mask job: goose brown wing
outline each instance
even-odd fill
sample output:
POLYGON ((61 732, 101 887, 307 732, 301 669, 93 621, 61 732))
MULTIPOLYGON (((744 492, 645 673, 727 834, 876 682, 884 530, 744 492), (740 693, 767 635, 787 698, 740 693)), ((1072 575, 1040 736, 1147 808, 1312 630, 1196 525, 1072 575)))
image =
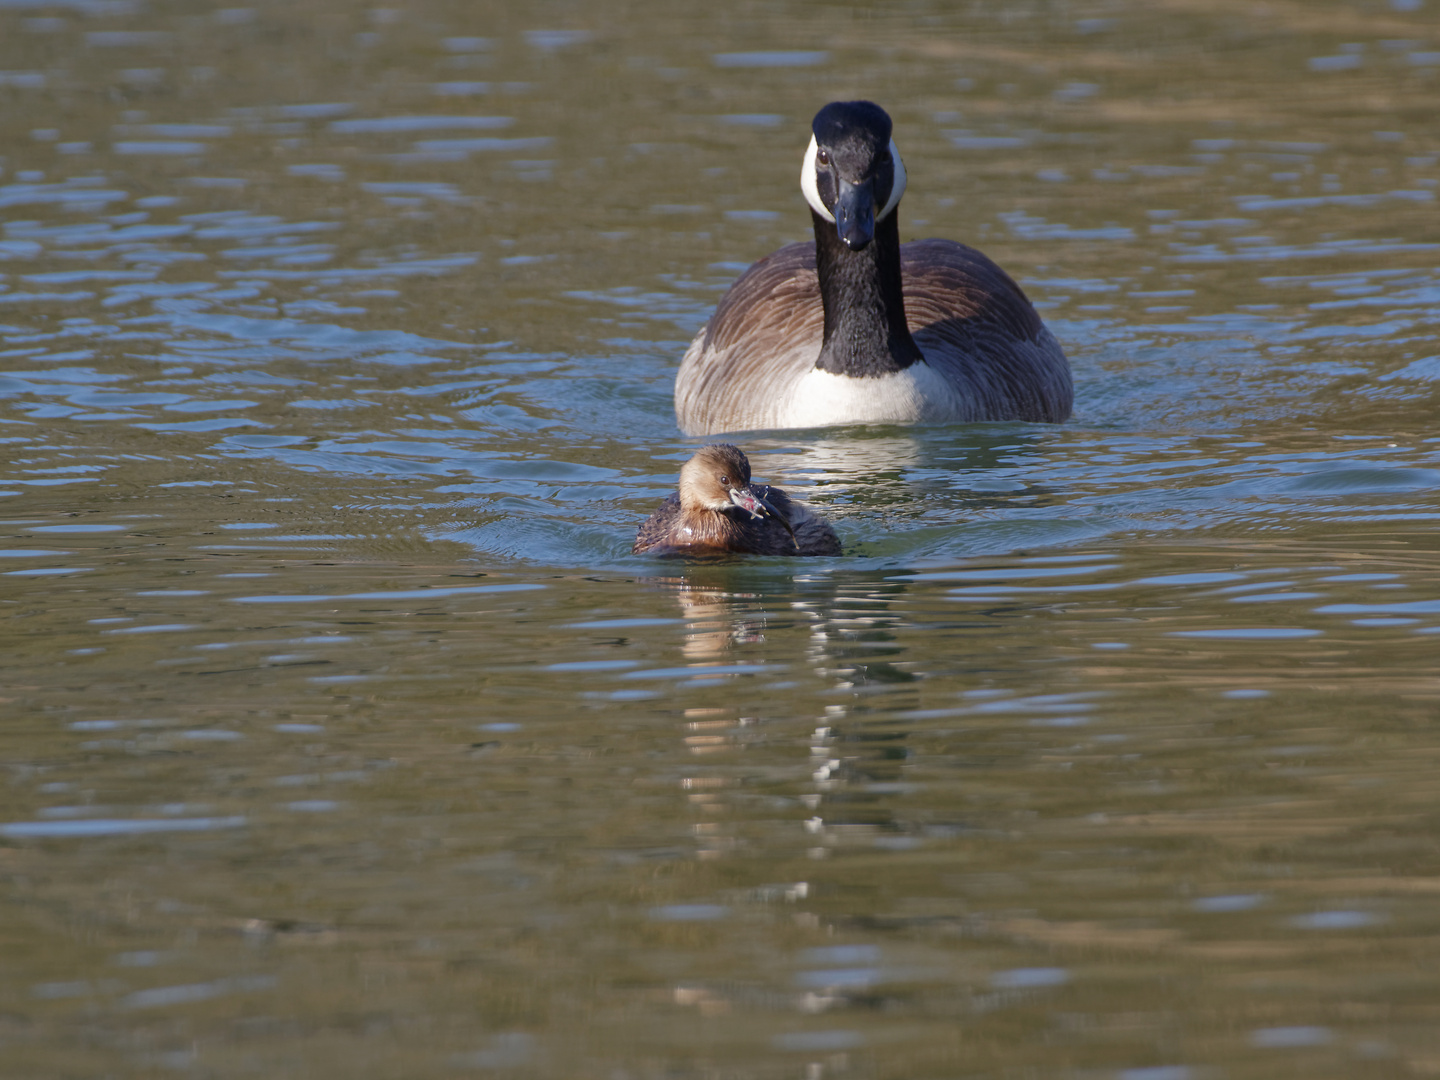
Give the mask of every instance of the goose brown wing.
POLYGON ((766 339, 782 343, 808 333, 823 336, 823 308, 816 273, 814 242, 789 244, 753 264, 729 289, 718 305, 707 326, 707 348, 712 351, 726 350, 743 341, 766 339))
POLYGON ((986 418, 1060 422, 1069 417, 1073 399, 1072 375, 1064 354, 1021 289, 1005 271, 978 250, 948 240, 930 239, 901 245, 907 325, 929 364, 982 405, 986 418))
POLYGON ((1000 337, 1036 342, 1044 325, 1023 291, 1004 270, 982 253, 965 245, 943 239, 928 239, 902 244, 901 255, 907 321, 913 336, 923 331, 962 342, 973 336, 1000 337))
POLYGON ((674 400, 681 428, 694 434, 739 429, 749 420, 763 420, 765 410, 781 399, 790 383, 812 367, 824 336, 824 314, 815 267, 814 242, 791 244, 754 263, 727 291, 707 324, 689 346, 677 376, 674 400))

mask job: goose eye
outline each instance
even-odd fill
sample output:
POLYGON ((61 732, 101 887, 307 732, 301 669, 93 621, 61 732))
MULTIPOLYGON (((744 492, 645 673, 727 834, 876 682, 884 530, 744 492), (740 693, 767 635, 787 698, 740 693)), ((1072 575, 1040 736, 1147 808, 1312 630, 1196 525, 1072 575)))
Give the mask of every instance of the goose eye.
POLYGON ((816 160, 819 165, 828 166, 831 160, 828 150, 822 148, 817 151, 816 160))

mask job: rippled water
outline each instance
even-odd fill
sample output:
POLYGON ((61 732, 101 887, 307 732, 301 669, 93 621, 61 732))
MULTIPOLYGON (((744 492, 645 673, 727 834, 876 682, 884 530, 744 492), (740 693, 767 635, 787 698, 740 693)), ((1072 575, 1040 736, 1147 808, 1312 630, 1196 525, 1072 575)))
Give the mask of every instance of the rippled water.
POLYGON ((4 611, 0 812, 0 1056, 16 1076, 103 1075, 785 1077, 1077 1076, 1131 1080, 1432 1074, 1440 1063, 1435 834, 1440 627, 1440 350, 1437 345, 1440 36, 1433 2, 909 4, 862 10, 811 4, 297 5, 214 8, 141 0, 0 0, 0 611, 4 611), (1073 359, 1078 403, 1070 424, 762 432, 743 438, 760 477, 793 490, 835 520, 845 557, 690 565, 629 556, 634 531, 695 445, 675 430, 670 385, 685 344, 744 265, 810 228, 795 180, 810 115, 828 99, 865 95, 890 109, 911 178, 901 230, 980 244, 1022 281, 1073 359))

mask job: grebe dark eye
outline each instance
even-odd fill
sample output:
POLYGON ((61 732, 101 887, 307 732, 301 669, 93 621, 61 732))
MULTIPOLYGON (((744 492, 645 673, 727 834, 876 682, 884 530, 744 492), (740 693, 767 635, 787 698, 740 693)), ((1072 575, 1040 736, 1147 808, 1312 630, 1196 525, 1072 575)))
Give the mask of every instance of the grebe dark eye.
POLYGON ((819 165, 826 166, 830 165, 830 155, 827 149, 819 149, 816 156, 816 160, 819 165))
POLYGON ((725 475, 721 475, 719 478, 720 485, 727 487, 730 485, 730 481, 729 477, 725 475))

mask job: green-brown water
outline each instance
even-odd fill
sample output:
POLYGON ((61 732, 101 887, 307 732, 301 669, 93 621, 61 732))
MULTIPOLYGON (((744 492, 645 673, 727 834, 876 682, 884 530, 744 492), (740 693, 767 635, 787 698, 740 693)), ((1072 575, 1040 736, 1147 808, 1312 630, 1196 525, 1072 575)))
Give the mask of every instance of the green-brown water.
POLYGON ((1440 359, 1439 22, 1433 1, 891 4, 281 4, 223 8, 140 0, 0 0, 0 645, 0 1072, 7 1076, 516 1076, 623 1078, 1405 1077, 1440 1073, 1440 782, 1440 359), (1069 425, 780 432, 744 439, 757 470, 831 515, 848 547, 844 559, 691 565, 630 557, 629 540, 695 445, 675 431, 669 390, 682 348, 741 268, 810 227, 796 180, 811 114, 827 100, 859 95, 888 107, 910 176, 901 232, 975 242, 1020 279, 1073 359, 1078 409, 1069 425))

